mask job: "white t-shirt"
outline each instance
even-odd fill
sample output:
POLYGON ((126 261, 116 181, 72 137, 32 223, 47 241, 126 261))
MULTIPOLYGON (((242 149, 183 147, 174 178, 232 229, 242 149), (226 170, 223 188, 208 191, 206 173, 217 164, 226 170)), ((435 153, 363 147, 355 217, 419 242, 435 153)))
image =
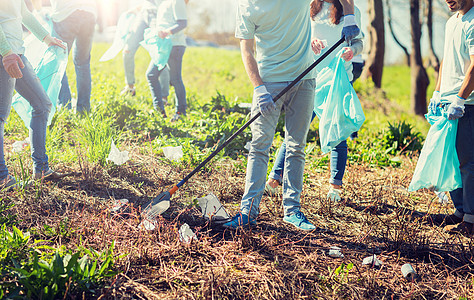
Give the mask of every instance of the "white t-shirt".
MULTIPOLYGON (((185 4, 184 0, 156 0, 157 9, 156 26, 157 32, 170 28, 177 24, 177 20, 187 20, 186 4, 185 4)), ((185 37, 183 30, 182 30, 170 36, 174 46, 186 46, 186 42, 185 37)))
POLYGON ((97 7, 96 0, 51 0, 52 12, 51 17, 54 22, 60 22, 64 20, 74 12, 77 10, 80 10, 92 13, 96 19, 97 17, 97 7))
MULTIPOLYGON (((466 14, 462 15, 458 13, 454 14, 446 23, 444 54, 442 68, 440 92, 442 102, 451 102, 453 98, 457 95, 461 87, 467 71, 470 65, 470 55, 474 55, 474 10, 472 7, 466 14)), ((474 104, 474 96, 473 93, 466 99, 466 104, 474 104)))
MULTIPOLYGON (((311 22, 312 34, 312 38, 317 38, 320 40, 326 40, 328 44, 326 48, 320 53, 322 54, 341 39, 341 35, 344 24, 342 17, 339 24, 332 23, 330 8, 333 4, 324 2, 321 10, 311 22)), ((348 47, 347 41, 343 43, 316 66, 318 72, 329 65, 329 64, 343 47, 348 47)), ((345 68, 350 80, 351 82, 353 78, 352 70, 353 68, 351 60, 345 63, 345 68)), ((354 13, 357 25, 361 29, 361 15, 359 9, 354 6, 354 13)), ((362 43, 361 40, 363 37, 362 30, 356 38, 358 43, 362 43)), ((360 47, 354 47, 353 51, 357 51, 354 48, 360 48, 359 52, 363 49, 361 44, 360 47)), ((314 57, 317 59, 319 55, 314 57)), ((359 53, 353 53, 356 55, 359 53)))

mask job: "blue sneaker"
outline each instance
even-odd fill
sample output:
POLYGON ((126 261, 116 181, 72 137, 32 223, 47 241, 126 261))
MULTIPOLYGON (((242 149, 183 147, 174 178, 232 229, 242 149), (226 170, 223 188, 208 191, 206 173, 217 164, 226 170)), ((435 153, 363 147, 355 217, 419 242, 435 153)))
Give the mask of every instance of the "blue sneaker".
POLYGON ((283 221, 285 222, 293 225, 299 229, 308 231, 316 229, 316 227, 311 223, 308 220, 305 216, 301 211, 299 211, 291 215, 283 217, 283 221))
POLYGON ((237 215, 232 218, 229 222, 223 224, 222 226, 228 228, 233 229, 237 229, 237 228, 246 226, 251 225, 256 225, 256 220, 254 219, 249 221, 249 219, 247 215, 240 213, 237 214, 237 215))

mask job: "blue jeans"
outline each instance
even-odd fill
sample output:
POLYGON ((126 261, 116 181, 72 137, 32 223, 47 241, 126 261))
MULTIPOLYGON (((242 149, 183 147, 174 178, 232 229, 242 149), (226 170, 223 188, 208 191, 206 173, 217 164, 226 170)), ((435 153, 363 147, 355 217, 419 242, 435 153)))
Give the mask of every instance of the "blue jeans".
MULTIPOLYGON (((283 201, 284 215, 288 216, 300 210, 300 195, 302 191, 305 160, 304 151, 314 103, 315 79, 308 79, 298 83, 276 102, 277 109, 267 116, 260 116, 251 124, 252 138, 248 159, 245 190, 241 203, 241 212, 255 219, 259 213, 259 207, 265 184, 270 150, 281 110, 285 109, 285 142, 287 146, 286 150, 285 165, 283 176, 283 201)), ((276 83, 265 83, 267 90, 274 97, 291 82, 278 82, 276 83)), ((254 97, 252 105, 252 116, 259 111, 254 97)))
MULTIPOLYGON (((90 55, 95 24, 95 19, 93 14, 85 11, 77 10, 64 20, 58 23, 53 22, 53 35, 67 43, 68 51, 74 46, 73 55, 73 60, 76 74, 77 102, 76 110, 79 112, 90 111, 91 84, 90 55)), ((61 83, 61 88, 58 99, 60 104, 68 108, 72 108, 71 103, 71 94, 66 73, 65 73, 61 83)))
MULTIPOLYGON (((135 76, 135 55, 140 45, 140 43, 144 38, 144 32, 149 26, 153 17, 153 12, 147 9, 144 13, 143 10, 136 18, 136 19, 127 38, 125 46, 123 50, 123 59, 125 75, 125 80, 126 84, 130 85, 134 85, 136 83, 135 76)), ((170 82, 169 68, 165 67, 162 72, 159 78, 162 94, 162 98, 167 98, 169 95, 169 80, 170 82)))
POLYGON ((460 167, 462 183, 462 187, 451 192, 450 194, 456 209, 456 215, 460 216, 464 215, 464 221, 474 223, 474 152, 472 148, 474 144, 474 105, 465 105, 465 113, 463 117, 458 120, 458 128, 456 140, 456 149, 460 163, 460 167))
POLYGON ((45 145, 46 139, 46 132, 48 116, 52 106, 51 102, 43 88, 33 68, 25 56, 22 55, 21 58, 25 66, 22 70, 23 77, 18 79, 11 78, 4 68, 0 58, 0 179, 5 178, 8 174, 8 170, 5 164, 3 142, 4 144, 4 126, 9 115, 11 108, 13 92, 15 90, 29 102, 32 107, 32 116, 30 124, 29 133, 31 144, 31 154, 35 173, 41 173, 47 171, 49 168, 45 145))
MULTIPOLYGON (((338 185, 342 185, 342 181, 344 174, 346 165, 347 157, 347 141, 343 141, 331 150, 330 157, 330 171, 331 175, 330 182, 332 184, 338 185)), ((285 163, 285 159, 286 145, 284 141, 278 150, 274 164, 269 177, 275 179, 281 183, 282 181, 285 163)), ((316 115, 313 111, 311 122, 316 115)))
MULTIPOLYGON (((187 106, 186 101, 186 90, 181 76, 182 62, 186 47, 184 46, 173 46, 168 62, 169 72, 169 83, 174 87, 176 96, 176 112, 185 115, 187 106)), ((150 64, 146 73, 153 100, 153 105, 156 110, 163 111, 164 107, 162 100, 163 96, 162 86, 159 82, 165 68, 160 71, 152 61, 150 64)))

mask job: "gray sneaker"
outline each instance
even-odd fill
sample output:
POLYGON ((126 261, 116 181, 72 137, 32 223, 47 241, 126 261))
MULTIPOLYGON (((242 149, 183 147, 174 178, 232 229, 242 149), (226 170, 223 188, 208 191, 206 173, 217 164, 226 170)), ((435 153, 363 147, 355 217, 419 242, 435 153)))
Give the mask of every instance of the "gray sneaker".
POLYGON ((40 173, 35 173, 34 175, 34 179, 37 180, 41 179, 44 180, 51 180, 60 179, 68 175, 64 174, 51 170, 53 169, 48 169, 47 171, 40 173))

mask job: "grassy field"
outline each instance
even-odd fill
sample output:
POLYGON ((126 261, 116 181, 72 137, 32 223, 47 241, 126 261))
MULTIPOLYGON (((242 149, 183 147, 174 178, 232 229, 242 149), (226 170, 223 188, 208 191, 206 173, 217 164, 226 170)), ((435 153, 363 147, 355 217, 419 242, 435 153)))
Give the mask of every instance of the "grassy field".
MULTIPOLYGON (((247 129, 173 195, 170 209, 157 219, 156 229, 148 231, 139 228, 141 206, 182 179, 247 120, 248 111, 237 106, 242 102, 250 102, 252 91, 238 52, 209 48, 187 48, 184 59, 183 75, 188 95, 188 117, 173 123, 154 112, 145 76, 150 56, 141 48, 136 57, 137 97, 121 96, 120 91, 125 84, 121 57, 105 63, 97 62, 109 45, 95 43, 92 55, 93 90, 91 115, 82 116, 60 109, 49 128, 47 146, 51 167, 71 175, 59 181, 47 182, 36 181, 32 187, 0 192, 0 298, 67 299, 451 299, 474 299, 474 283, 472 239, 446 233, 442 227, 430 225, 428 213, 452 212, 452 204, 441 204, 431 191, 407 192, 423 140, 429 128, 426 120, 409 113, 409 68, 399 66, 387 67, 384 71, 383 91, 377 91, 367 82, 359 82, 355 85, 366 114, 366 122, 360 131, 360 138, 349 142, 349 157, 344 182, 343 201, 335 204, 326 200, 329 176, 328 157, 319 151, 318 122, 313 122, 308 139, 306 168, 301 202, 303 211, 318 228, 312 232, 301 232, 283 223, 280 197, 263 197, 257 226, 234 232, 215 226, 203 218, 196 199, 213 192, 231 214, 237 213, 244 188, 247 152, 244 147, 251 137, 247 129), (129 150, 130 161, 118 166, 107 160, 112 139, 120 150, 129 150), (183 146, 184 157, 179 163, 164 158, 163 146, 183 146), (186 222, 197 235, 197 240, 187 244, 180 240, 178 231, 186 222), (406 280, 399 269, 409 262, 419 275, 415 280, 406 280), (111 209, 117 199, 129 199, 123 214, 112 214, 111 209), (383 263, 380 267, 363 266, 362 259, 375 254, 383 263), (328 251, 335 246, 340 247, 344 257, 332 258, 328 251)), ((32 167, 28 146, 20 152, 12 152, 12 143, 27 138, 27 128, 13 111, 6 126, 5 152, 10 172, 19 179, 30 180, 32 167)), ((273 155, 282 140, 282 123, 275 134, 273 155)), ((71 88, 75 93, 74 70, 70 64, 68 71, 71 88)), ((175 108, 171 105, 166 107, 169 117, 175 108)))

